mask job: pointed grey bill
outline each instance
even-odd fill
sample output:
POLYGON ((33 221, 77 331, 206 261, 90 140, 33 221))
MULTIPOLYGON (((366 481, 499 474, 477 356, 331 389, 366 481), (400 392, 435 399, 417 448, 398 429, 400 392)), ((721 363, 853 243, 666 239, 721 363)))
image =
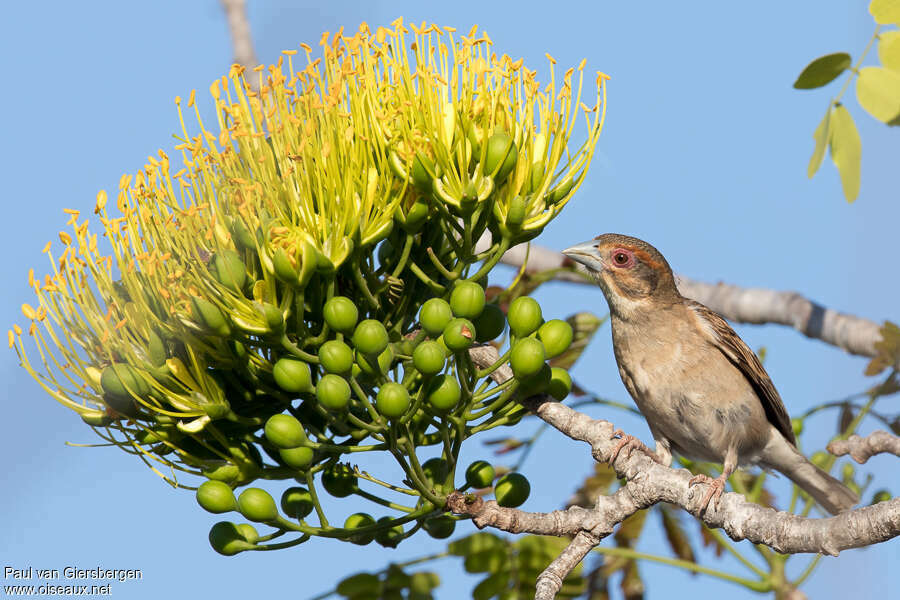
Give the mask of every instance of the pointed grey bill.
POLYGON ((597 271, 601 271, 603 267, 596 249, 597 240, 591 240, 572 246, 562 251, 566 256, 592 270, 597 271))

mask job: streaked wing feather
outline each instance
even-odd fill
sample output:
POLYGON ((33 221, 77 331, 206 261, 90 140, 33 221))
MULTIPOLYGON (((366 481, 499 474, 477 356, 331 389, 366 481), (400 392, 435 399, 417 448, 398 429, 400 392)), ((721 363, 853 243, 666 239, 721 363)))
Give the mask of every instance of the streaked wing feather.
POLYGON ((702 329, 714 345, 743 373, 754 389, 762 404, 769 422, 779 430, 790 443, 797 445, 790 419, 782 400, 757 356, 725 321, 722 317, 705 306, 692 300, 686 300, 689 307, 710 326, 702 329))

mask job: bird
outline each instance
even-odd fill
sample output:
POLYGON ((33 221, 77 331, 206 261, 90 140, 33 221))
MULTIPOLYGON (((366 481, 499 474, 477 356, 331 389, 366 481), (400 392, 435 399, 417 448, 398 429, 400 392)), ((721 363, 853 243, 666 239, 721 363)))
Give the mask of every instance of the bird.
POLYGON ((710 484, 698 508, 705 513, 711 500, 716 507, 729 476, 741 465, 755 465, 784 474, 831 514, 843 512, 859 502, 856 494, 839 481, 812 463, 798 450, 790 418, 780 396, 757 356, 720 315, 698 302, 680 295, 672 269, 662 254, 649 243, 627 235, 607 233, 562 251, 567 257, 580 264, 599 285, 609 305, 614 354, 623 383, 646 420, 656 444, 655 452, 635 437, 616 429, 612 436, 619 439, 610 457, 610 465, 624 448, 626 455, 639 448, 665 467, 671 465, 674 452, 693 460, 722 463, 721 476, 695 475, 688 484, 710 484))

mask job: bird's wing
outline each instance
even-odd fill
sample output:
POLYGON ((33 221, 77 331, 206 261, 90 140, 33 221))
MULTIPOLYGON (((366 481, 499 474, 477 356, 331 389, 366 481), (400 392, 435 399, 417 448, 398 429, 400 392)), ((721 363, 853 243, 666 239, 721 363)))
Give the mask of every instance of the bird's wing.
POLYGON ((762 404, 769 422, 779 430, 790 443, 797 445, 790 418, 780 396, 757 356, 725 321, 722 317, 705 306, 692 300, 686 300, 687 305, 694 311, 703 325, 700 329, 711 343, 717 347, 743 374, 754 389, 762 404))

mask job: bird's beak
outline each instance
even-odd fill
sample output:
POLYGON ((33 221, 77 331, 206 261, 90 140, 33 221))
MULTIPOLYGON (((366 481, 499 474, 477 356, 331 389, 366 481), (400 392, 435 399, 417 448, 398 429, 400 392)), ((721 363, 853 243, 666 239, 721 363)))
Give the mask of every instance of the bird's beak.
POLYGON ((603 271, 603 264, 596 247, 597 241, 591 240, 573 246, 563 250, 563 254, 593 271, 598 272, 603 271))

